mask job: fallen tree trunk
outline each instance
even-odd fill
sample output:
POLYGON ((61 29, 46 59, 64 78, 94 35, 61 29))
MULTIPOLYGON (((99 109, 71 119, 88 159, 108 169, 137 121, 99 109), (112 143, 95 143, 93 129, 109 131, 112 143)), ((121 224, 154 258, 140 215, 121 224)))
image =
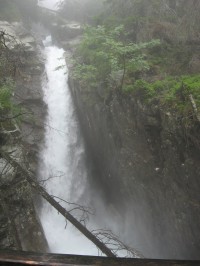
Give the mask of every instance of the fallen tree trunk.
POLYGON ((76 219, 64 208, 53 198, 49 195, 43 187, 39 185, 32 173, 25 169, 6 152, 2 151, 0 151, 0 155, 11 165, 20 172, 22 176, 26 179, 33 189, 38 193, 46 200, 61 214, 70 222, 86 237, 96 245, 98 249, 102 251, 103 253, 109 257, 116 257, 116 255, 102 242, 93 234, 83 225, 76 219))

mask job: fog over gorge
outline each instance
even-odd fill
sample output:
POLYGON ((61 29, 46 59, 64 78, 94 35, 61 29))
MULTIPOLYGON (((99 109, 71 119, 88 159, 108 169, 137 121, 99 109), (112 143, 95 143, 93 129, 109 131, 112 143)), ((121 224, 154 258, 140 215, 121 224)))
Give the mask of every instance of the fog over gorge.
POLYGON ((57 10, 58 8, 58 4, 63 2, 61 1, 63 0, 56 1, 58 0, 39 0, 38 3, 39 5, 50 9, 57 10))
MULTIPOLYGON (((138 259, 140 264, 145 257, 147 263, 157 266, 164 262, 155 260, 181 260, 180 265, 189 266, 194 259, 196 264, 200 259, 200 202, 200 76, 199 37, 200 23, 200 1, 162 0, 10 0, 6 1, 0 0, 0 261, 4 250, 13 251, 25 251, 89 256, 110 257, 110 265, 118 265, 117 257, 138 259)), ((81 257, 83 265, 103 265, 101 260, 88 261, 81 257)), ((121 264, 136 262, 124 259, 121 264)), ((75 265, 80 261, 70 261, 75 265)), ((177 261, 171 261, 172 265, 176 265, 177 261)))

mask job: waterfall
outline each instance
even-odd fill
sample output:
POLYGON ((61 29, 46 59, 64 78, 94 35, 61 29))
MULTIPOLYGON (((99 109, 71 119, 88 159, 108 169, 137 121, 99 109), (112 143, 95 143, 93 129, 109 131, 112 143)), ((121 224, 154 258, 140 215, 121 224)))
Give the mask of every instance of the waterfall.
MULTIPOLYGON (((72 205, 70 206, 61 200, 73 202, 78 202, 86 192, 87 184, 87 168, 85 164, 85 154, 84 145, 79 132, 79 128, 74 109, 73 103, 67 83, 68 71, 64 57, 64 50, 52 45, 50 37, 47 37, 44 43, 45 47, 46 65, 46 75, 43 81, 43 86, 44 100, 47 106, 47 115, 45 125, 45 136, 44 145, 41 151, 41 158, 39 170, 39 179, 47 190, 49 194, 53 195, 63 206, 69 209, 75 207, 72 205)), ((73 226, 66 222, 64 218, 47 203, 43 202, 40 213, 40 218, 51 252, 61 253, 91 255, 97 255, 96 247, 77 231, 73 226)))

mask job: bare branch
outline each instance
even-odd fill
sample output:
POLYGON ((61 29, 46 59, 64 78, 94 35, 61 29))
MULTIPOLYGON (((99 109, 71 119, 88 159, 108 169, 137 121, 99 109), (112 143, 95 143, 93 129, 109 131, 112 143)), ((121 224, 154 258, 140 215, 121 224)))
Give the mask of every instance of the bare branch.
POLYGON ((3 117, 0 118, 0 122, 5 122, 9 120, 15 119, 26 114, 30 114, 26 112, 24 113, 19 113, 13 116, 9 116, 3 117))
POLYGON ((123 253, 124 255, 126 252, 126 257, 140 258, 144 258, 144 256, 137 250, 127 245, 119 239, 120 238, 111 231, 112 230, 96 229, 98 230, 93 230, 92 232, 96 237, 107 245, 114 253, 117 256, 119 252, 123 253))
POLYGON ((44 183, 52 179, 64 176, 65 174, 64 173, 56 176, 54 175, 50 175, 48 178, 40 180, 39 183, 40 184, 44 185, 44 183))
POLYGON ((78 216, 80 216, 78 220, 85 225, 86 225, 86 223, 89 219, 89 215, 94 215, 94 211, 90 208, 85 206, 80 205, 76 203, 69 202, 63 199, 62 199, 59 197, 51 195, 54 198, 58 199, 62 202, 64 202, 68 204, 68 205, 72 205, 75 206, 75 207, 67 211, 70 213, 74 212, 75 211, 82 212, 78 214, 80 215, 78 216))
POLYGON ((36 192, 38 193, 46 200, 61 214, 69 221, 86 237, 91 241, 105 254, 109 257, 116 257, 116 255, 101 241, 73 216, 47 193, 45 189, 38 184, 35 177, 31 174, 31 172, 25 169, 15 160, 7 153, 1 150, 0 151, 0 156, 9 162, 14 168, 18 170, 36 192))

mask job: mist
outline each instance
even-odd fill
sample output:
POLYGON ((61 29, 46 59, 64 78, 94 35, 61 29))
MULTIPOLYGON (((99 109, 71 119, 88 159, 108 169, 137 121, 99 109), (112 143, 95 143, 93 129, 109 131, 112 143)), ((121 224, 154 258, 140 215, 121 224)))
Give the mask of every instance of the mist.
MULTIPOLYGON (((198 1, 160 0, 156 1, 142 0, 20 0, 7 1, 0 0, 0 12, 2 23, 6 30, 13 29, 10 34, 14 36, 14 29, 27 46, 30 66, 30 77, 38 71, 37 81, 33 80, 33 86, 44 90, 34 97, 41 100, 42 110, 44 103, 46 109, 41 120, 41 128, 45 131, 37 148, 37 161, 33 165, 34 171, 38 170, 38 180, 44 181, 47 191, 58 198, 88 208, 90 215, 84 221, 89 230, 99 229, 112 231, 120 240, 140 253, 146 258, 199 259, 200 242, 198 237, 200 216, 196 206, 199 201, 199 163, 200 159, 199 122, 200 99, 199 95, 200 77, 199 39, 200 5, 198 1), (38 67, 34 67, 33 53, 38 56, 38 67)), ((55 211, 39 201, 39 212, 45 234, 52 252, 97 255, 96 245, 80 240, 79 234, 58 215, 55 211)), ((27 87, 19 86, 24 95, 31 86, 27 75, 27 87)), ((74 212, 81 221, 80 209, 74 212)), ((3 70, 2 82, 5 82, 3 70)))
POLYGON ((63 2, 63 0, 58 0, 60 1, 56 0, 39 0, 38 2, 39 6, 42 6, 53 10, 57 10, 59 8, 59 4, 63 2))

